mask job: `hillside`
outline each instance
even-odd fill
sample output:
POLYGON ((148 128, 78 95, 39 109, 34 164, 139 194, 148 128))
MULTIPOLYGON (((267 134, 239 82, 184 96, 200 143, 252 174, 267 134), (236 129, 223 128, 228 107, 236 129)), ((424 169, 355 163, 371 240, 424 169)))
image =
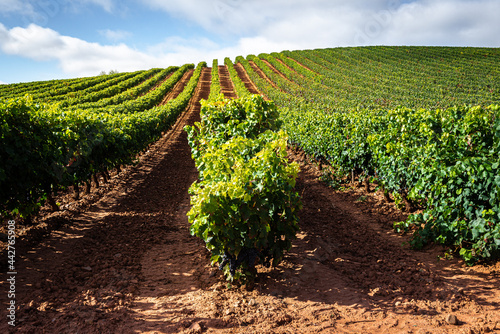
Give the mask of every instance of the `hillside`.
MULTIPOLYGON (((0 204, 3 215, 15 210, 16 240, 14 262, 9 262, 7 243, 2 239, 2 288, 8 291, 7 272, 15 272, 16 333, 179 333, 289 333, 404 333, 479 333, 500 331, 498 262, 499 224, 498 170, 500 127, 500 105, 500 49, 383 46, 295 51, 240 57, 207 67, 207 63, 111 75, 0 86, 1 128, 0 204), (209 253, 202 241, 190 235, 186 214, 190 206, 188 189, 198 176, 183 127, 199 121, 200 99, 214 99, 219 93, 230 99, 257 93, 276 102, 289 137, 288 157, 301 165, 296 188, 302 199, 299 232, 284 260, 277 268, 260 268, 256 288, 228 284, 216 266, 210 266, 209 253), (478 230, 459 237, 431 233, 448 226, 449 221, 460 221, 459 227, 473 221, 478 230), (426 214, 436 216, 443 214, 431 230, 419 229, 415 222, 426 214), (415 250, 414 231, 438 242, 422 243, 423 248, 415 250), (460 211, 466 200, 475 210, 460 211), (437 193, 436 183, 451 190, 437 193), (463 166, 470 166, 463 175, 455 172, 463 166), (477 245, 477 235, 490 241, 477 245), (463 181, 452 189, 454 178, 463 181)), ((5 306, 13 299, 3 292, 0 297, 5 306)), ((7 322, 0 322, 0 331, 9 332, 7 322)), ((0 232, 7 237, 7 222, 0 232)))

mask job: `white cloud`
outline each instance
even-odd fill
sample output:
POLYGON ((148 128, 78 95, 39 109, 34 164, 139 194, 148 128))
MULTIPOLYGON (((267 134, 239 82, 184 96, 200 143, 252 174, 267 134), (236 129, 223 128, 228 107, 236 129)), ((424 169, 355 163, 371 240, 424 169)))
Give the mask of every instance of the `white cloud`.
POLYGON ((306 2, 299 0, 255 0, 251 1, 241 0, 218 0, 214 1, 196 0, 185 0, 181 1, 173 0, 139 0, 153 8, 163 10, 168 13, 194 22, 207 30, 223 34, 256 34, 267 26, 277 21, 279 22, 291 20, 308 8, 316 8, 320 5, 326 5, 331 3, 325 0, 310 0, 306 2))
POLYGON ((157 57, 165 60, 170 64, 196 63, 203 60, 210 66, 213 59, 218 59, 221 65, 225 57, 229 57, 234 60, 236 56, 243 55, 264 53, 294 48, 294 44, 285 42, 279 43, 269 40, 264 37, 254 37, 250 38, 241 38, 236 45, 228 47, 222 47, 212 41, 205 39, 194 39, 168 38, 165 42, 152 47, 150 51, 158 55, 157 57))
POLYGON ((114 45, 103 45, 96 43, 92 43, 76 38, 62 35, 51 29, 42 27, 32 24, 25 28, 16 27, 8 30, 0 23, 0 51, 10 55, 15 55, 39 61, 45 61, 56 60, 64 72, 69 75, 78 76, 96 75, 100 72, 109 70, 128 71, 157 67, 167 67, 171 65, 181 65, 187 63, 197 63, 205 59, 209 66, 213 58, 218 58, 221 64, 225 56, 233 58, 239 55, 256 54, 295 48, 295 44, 286 42, 278 43, 263 37, 242 38, 236 45, 229 47, 222 47, 209 39, 204 38, 184 39, 177 37, 167 38, 162 43, 152 46, 145 52, 135 50, 124 44, 114 45))
MULTIPOLYGON (((219 45, 209 38, 195 37, 191 38, 169 37, 157 44, 138 50, 124 44, 104 45, 60 34, 56 31, 33 24, 24 28, 16 27, 9 30, 0 23, 0 51, 38 61, 57 61, 60 67, 66 74, 76 76, 95 75, 102 71, 116 70, 125 71, 184 64, 189 62, 196 63, 202 60, 209 62, 215 58, 222 60, 226 57, 276 51, 355 45, 441 45, 500 46, 500 21, 496 17, 500 10, 500 1, 496 0, 349 0, 310 0, 306 2, 301 0, 211 0, 133 0, 192 22, 217 35, 221 41, 225 35, 236 41, 233 45, 219 45)), ((35 6, 35 2, 8 0, 1 0, 2 4, 0 11, 30 10, 29 3, 35 6)), ((129 38, 134 34, 123 30, 103 30, 99 32, 114 44, 129 38)), ((108 11, 115 9, 113 0, 79 0, 71 3, 79 5, 93 3, 108 11)), ((58 0, 54 3, 66 4, 66 0, 58 0)))
POLYGON ((500 29, 500 21, 497 14, 500 13, 500 1, 494 0, 483 0, 473 1, 463 0, 459 1, 453 0, 445 0, 435 1, 423 0, 423 1, 411 3, 400 7, 391 18, 390 26, 375 39, 388 44, 393 41, 410 45, 456 45, 500 47, 500 38, 498 33, 500 29))
POLYGON ((4 26, 0 24, 0 46, 3 52, 7 54, 25 56, 32 59, 42 61, 52 59, 64 46, 64 41, 58 33, 50 29, 40 27, 36 25, 32 24, 25 28, 17 27, 7 30, 4 26))
POLYGON ((214 1, 198 0, 137 0, 151 7, 191 21, 211 32, 226 35, 266 38, 269 42, 294 44, 300 49, 306 48, 374 44, 419 44, 487 46, 500 46, 500 20, 496 17, 500 11, 500 0, 373 0, 369 1, 361 0, 311 0, 307 1, 297 0, 218 0, 214 1))
POLYGON ((2 85, 7 84, 7 83, 0 80, 0 85, 2 85))
POLYGON ((25 28, 16 27, 8 30, 0 23, 0 49, 7 54, 20 56, 38 61, 56 60, 65 73, 79 76, 96 75, 103 70, 109 70, 128 71, 149 68, 157 66, 161 67, 167 65, 163 60, 133 49, 123 44, 115 45, 102 45, 67 36, 63 36, 51 29, 45 28, 32 24, 25 28))
POLYGON ((107 29, 105 30, 100 30, 99 33, 107 39, 113 42, 118 42, 116 41, 124 40, 134 35, 130 32, 121 30, 113 30, 107 29))

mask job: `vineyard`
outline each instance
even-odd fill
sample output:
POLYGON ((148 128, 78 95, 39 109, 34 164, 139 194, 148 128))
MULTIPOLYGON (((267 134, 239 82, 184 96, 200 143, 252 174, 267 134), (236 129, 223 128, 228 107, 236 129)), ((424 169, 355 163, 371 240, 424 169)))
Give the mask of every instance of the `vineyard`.
MULTIPOLYGON (((378 46, 295 51, 224 58, 223 65, 214 59, 210 68, 206 62, 83 78, 0 85, 0 214, 2 218, 2 275, 17 270, 16 333, 57 332, 108 333, 295 332, 478 333, 499 331, 500 238, 500 48, 378 46), (16 221, 16 258, 7 256, 10 238, 7 221, 16 221)), ((7 292, 0 299, 7 305, 7 292)), ((8 333, 6 321, 0 327, 8 333)))

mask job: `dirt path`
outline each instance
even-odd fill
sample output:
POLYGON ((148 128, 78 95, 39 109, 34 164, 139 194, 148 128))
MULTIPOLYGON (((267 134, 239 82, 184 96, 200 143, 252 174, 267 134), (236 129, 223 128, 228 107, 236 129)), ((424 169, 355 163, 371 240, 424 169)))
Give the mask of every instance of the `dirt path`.
POLYGON ((164 78, 160 80, 150 89, 140 94, 139 97, 141 97, 153 91, 159 87, 167 80, 173 75, 174 71, 173 71, 170 73, 164 78))
POLYGON ((294 59, 295 58, 287 57, 288 59, 293 61, 299 65, 310 71, 314 73, 317 73, 311 69, 300 62, 294 59))
POLYGON ((273 65, 265 59, 261 59, 273 72, 289 82, 289 83, 297 85, 294 81, 291 80, 284 74, 280 71, 273 66, 275 65, 273 65))
POLYGON ((235 63, 234 67, 240 79, 241 79, 245 86, 248 91, 252 94, 261 94, 255 84, 250 79, 246 71, 242 65, 240 64, 242 63, 235 63))
POLYGON ((171 91, 168 92, 165 96, 162 101, 159 105, 163 105, 167 103, 169 101, 176 98, 184 89, 185 88, 194 72, 194 68, 190 70, 185 72, 184 74, 181 78, 174 86, 171 91))
POLYGON ((236 93, 228 71, 226 65, 220 65, 218 66, 219 74, 219 79, 221 91, 223 94, 225 98, 237 98, 237 94, 236 93))
MULTIPOLYGON (((210 68, 203 71, 193 102, 171 131, 150 149, 138 166, 131 169, 129 175, 87 210, 68 218, 66 226, 27 251, 17 255, 16 301, 18 306, 15 333, 295 333, 477 333, 500 332, 500 264, 467 268, 461 261, 440 259, 444 251, 436 246, 416 253, 403 244, 408 239, 393 232, 392 223, 406 218, 375 193, 366 194, 360 189, 339 193, 318 181, 319 171, 304 158, 290 153, 290 157, 302 164, 296 188, 302 196, 304 208, 300 213, 301 230, 282 264, 273 270, 261 268, 256 288, 251 291, 227 284, 215 267, 209 267, 208 254, 202 242, 190 235, 186 213, 189 208, 188 187, 198 177, 182 127, 199 119, 199 104, 194 102, 209 95, 210 68)), ((0 302, 6 306, 6 276, 2 273, 0 302)), ((9 333, 3 306, 0 333, 9 333)))
POLYGON ((300 73, 296 71, 293 67, 291 67, 283 61, 281 59, 277 58, 275 59, 289 70, 294 72, 301 77, 304 78, 304 76, 300 73))
MULTIPOLYGON (((25 253, 18 254, 17 263, 16 300, 18 307, 16 333, 115 333, 116 324, 131 322, 137 323, 130 306, 137 294, 143 290, 143 281, 152 270, 148 265, 144 268, 147 273, 143 274, 143 257, 157 245, 181 242, 194 242, 203 249, 198 239, 191 237, 183 220, 189 203, 187 189, 197 176, 183 129, 183 125, 195 123, 199 116, 199 103, 191 103, 190 108, 167 134, 148 151, 137 168, 133 168, 128 177, 104 196, 86 212, 74 215, 60 231, 53 232, 51 236, 25 253), (181 238, 173 238, 178 232, 181 238)), ((210 69, 205 69, 194 97, 196 101, 208 97, 210 82, 210 69)), ((0 332, 7 333, 9 328, 6 321, 0 321, 0 332)), ((6 275, 2 274, 2 291, 6 291, 6 275)), ((0 297, 3 305, 7 302, 7 295, 3 293, 0 297)), ((121 332, 129 333, 130 323, 121 332)), ((4 310, 2 319, 6 319, 4 310)))
POLYGON ((278 89, 283 92, 283 90, 278 87, 260 68, 255 62, 251 61, 249 61, 249 63, 252 68, 259 76, 265 80, 275 88, 278 89))

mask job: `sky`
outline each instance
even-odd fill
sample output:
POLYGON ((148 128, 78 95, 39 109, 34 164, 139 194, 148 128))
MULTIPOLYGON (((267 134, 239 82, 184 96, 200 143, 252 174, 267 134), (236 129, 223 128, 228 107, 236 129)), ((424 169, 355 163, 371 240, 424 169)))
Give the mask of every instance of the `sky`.
POLYGON ((219 59, 219 65, 227 56, 234 60, 235 56, 292 50, 373 45, 410 45, 500 47, 500 0, 0 0, 0 84, 92 76, 111 71, 125 72, 205 61, 211 66, 213 59, 219 59))

